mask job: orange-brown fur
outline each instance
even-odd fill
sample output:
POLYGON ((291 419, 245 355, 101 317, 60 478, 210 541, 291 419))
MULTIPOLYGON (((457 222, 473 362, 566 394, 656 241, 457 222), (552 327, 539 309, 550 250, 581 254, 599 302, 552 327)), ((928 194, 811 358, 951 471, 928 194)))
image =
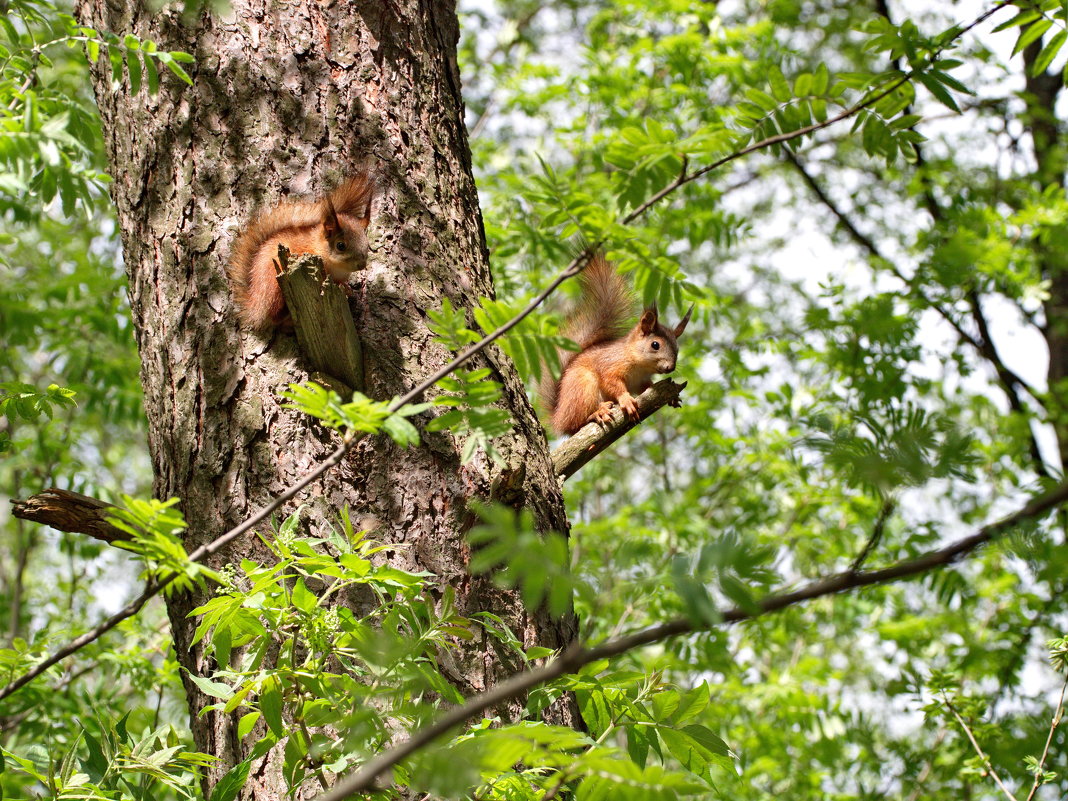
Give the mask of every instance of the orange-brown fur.
POLYGON ((312 254, 320 256, 329 275, 339 282, 344 282, 352 272, 365 267, 367 254, 366 230, 370 215, 370 202, 374 186, 370 175, 362 173, 347 180, 325 197, 316 201, 285 201, 261 214, 257 214, 236 241, 229 266, 229 274, 240 319, 249 329, 260 330, 281 324, 287 319, 284 299, 277 281, 275 264, 279 245, 285 245, 292 254, 312 254))
POLYGON ((644 311, 637 325, 627 330, 636 305, 633 295, 625 281, 599 253, 591 261, 580 277, 581 299, 561 333, 579 344, 580 351, 561 353, 561 378, 557 382, 547 376, 542 383, 542 397, 554 429, 560 434, 573 434, 590 420, 606 423, 611 419, 612 405, 619 405, 624 413, 636 419, 639 414, 634 397, 649 387, 655 374, 671 372, 675 367, 678 350, 677 339, 686 327, 690 312, 673 331, 660 324, 655 306, 644 311))

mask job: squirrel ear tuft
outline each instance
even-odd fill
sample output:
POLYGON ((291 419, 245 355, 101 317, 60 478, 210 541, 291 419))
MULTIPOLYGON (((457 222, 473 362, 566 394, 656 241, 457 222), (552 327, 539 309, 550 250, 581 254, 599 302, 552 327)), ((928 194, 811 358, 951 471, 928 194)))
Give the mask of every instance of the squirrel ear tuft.
POLYGON ((648 307, 644 310, 639 322, 639 326, 642 333, 646 335, 653 331, 657 324, 658 320, 658 312, 655 302, 652 306, 648 307))
POLYGON ((357 223, 365 229, 368 227, 371 216, 371 208, 376 188, 375 177, 373 175, 366 177, 366 200, 363 209, 363 215, 357 218, 357 223))
POLYGON ((692 304, 680 322, 673 331, 673 335, 677 338, 681 336, 691 318, 692 313, 694 309, 694 304, 692 304))
POLYGON ((326 235, 330 237, 336 234, 341 228, 340 221, 332 201, 329 196, 324 199, 324 208, 322 224, 326 235))

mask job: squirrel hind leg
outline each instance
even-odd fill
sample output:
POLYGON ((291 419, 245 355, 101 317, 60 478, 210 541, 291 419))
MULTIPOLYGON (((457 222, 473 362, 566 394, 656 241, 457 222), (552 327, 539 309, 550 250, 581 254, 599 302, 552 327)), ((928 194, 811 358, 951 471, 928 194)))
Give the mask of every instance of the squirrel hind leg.
POLYGON ((611 401, 602 401, 599 405, 588 418, 586 422, 595 422, 604 427, 608 427, 613 421, 613 410, 617 405, 611 401))
POLYGON ((573 363, 565 370, 560 382, 556 405, 552 417, 552 424, 556 431, 563 434, 573 434, 586 424, 597 410, 602 401, 602 397, 596 373, 578 364, 573 363))
POLYGON ((259 332, 284 324, 289 315, 275 273, 274 259, 265 250, 261 250, 249 271, 248 288, 238 298, 241 319, 247 328, 259 332))

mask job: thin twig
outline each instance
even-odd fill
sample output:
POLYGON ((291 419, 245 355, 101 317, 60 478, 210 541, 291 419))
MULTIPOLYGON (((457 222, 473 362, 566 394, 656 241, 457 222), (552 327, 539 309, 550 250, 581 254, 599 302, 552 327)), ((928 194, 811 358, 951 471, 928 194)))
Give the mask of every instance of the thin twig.
POLYGON ((851 565, 851 570, 858 571, 863 565, 882 539, 886 524, 896 507, 896 499, 888 498, 883 504, 870 536, 861 551, 851 565))
POLYGON ((1032 801, 1035 794, 1042 783, 1041 779, 1043 772, 1043 767, 1049 752, 1052 739, 1057 728, 1063 716, 1065 692, 1068 687, 1068 678, 1067 676, 1062 686, 1056 710, 1053 716, 1044 749, 1035 771, 1035 779, 1026 799, 1026 801, 1032 801))
POLYGON ((943 691, 942 693, 943 703, 952 714, 965 733, 983 764, 985 769, 1010 801, 1017 801, 1014 795, 1004 784, 994 769, 989 758, 981 748, 971 730, 943 691))
MULTIPOLYGON (((380 775, 449 731, 488 709, 527 692, 537 686, 574 672, 586 664, 611 657, 673 637, 711 628, 712 624, 695 622, 688 618, 679 618, 588 648, 577 644, 565 650, 554 660, 543 666, 513 675, 490 689, 445 712, 437 721, 413 733, 408 739, 379 754, 367 762, 355 773, 337 782, 329 792, 317 797, 314 801, 341 801, 372 788, 380 775)), ((1068 481, 1053 490, 1030 501, 1017 511, 945 547, 881 569, 858 572, 849 570, 814 581, 797 590, 768 597, 759 602, 757 611, 735 608, 725 611, 720 618, 720 623, 729 624, 747 620, 810 600, 862 587, 876 585, 914 576, 954 563, 977 548, 1006 533, 1022 522, 1042 515, 1068 500, 1068 481)))
MULTIPOLYGON (((875 104, 895 91, 914 77, 916 70, 910 70, 884 88, 828 119, 793 131, 772 136, 727 155, 691 173, 682 172, 676 180, 669 184, 622 219, 625 224, 631 222, 676 189, 718 168, 753 152, 792 140, 826 128, 853 116, 862 110, 875 104)), ((942 45, 940 49, 931 54, 930 61, 934 62, 945 48, 983 22, 1003 7, 1011 4, 1014 0, 1001 0, 958 31, 942 45)))

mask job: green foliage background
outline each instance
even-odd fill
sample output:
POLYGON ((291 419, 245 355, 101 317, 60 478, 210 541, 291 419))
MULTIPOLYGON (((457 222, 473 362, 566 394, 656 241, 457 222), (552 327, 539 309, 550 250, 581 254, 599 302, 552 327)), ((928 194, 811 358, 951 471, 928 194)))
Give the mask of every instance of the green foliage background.
MULTIPOLYGON (((955 39, 990 4, 882 6, 791 1, 716 3, 667 1, 498 2, 463 7, 461 57, 475 166, 499 296, 477 316, 485 330, 500 324, 569 260, 576 240, 601 241, 643 294, 673 319, 697 303, 676 376, 688 382, 682 409, 662 411, 567 483, 571 542, 534 536, 527 521, 485 509, 480 567, 523 589, 526 602, 560 608, 571 591, 587 642, 686 615, 710 630, 628 653, 531 694, 531 716, 565 689, 578 694, 589 733, 484 723, 402 765, 397 781, 444 798, 673 797, 828 799, 1001 798, 990 768, 1022 799, 1041 775, 1035 798, 1063 798, 1068 784, 1064 731, 1057 728, 1039 767, 1064 674, 1063 653, 1050 667, 1044 643, 1064 632, 1064 517, 1042 520, 959 564, 912 581, 822 599, 738 626, 716 626, 718 611, 859 564, 876 567, 912 557, 1010 510, 1061 475, 1065 389, 1034 376, 1020 356, 1053 327, 1045 301, 1062 265, 1068 212, 1061 141, 1032 144, 1021 50, 1034 74, 1061 69, 1068 8, 1020 1, 955 39), (836 126, 732 162, 681 187, 630 225, 619 220, 680 175, 762 139, 823 121, 888 86, 887 97, 836 126)), ((160 80, 182 80, 181 54, 158 54, 146 43, 83 30, 48 3, 7 2, 0 59, 0 270, 1 493, 18 499, 55 484, 109 500, 151 494, 135 349, 83 55, 93 40, 116 69, 115 91, 155 91, 160 80)), ((267 537, 278 564, 236 566, 201 626, 218 654, 286 625, 314 646, 272 666, 254 662, 204 678, 200 689, 268 724, 263 747, 286 738, 290 783, 350 768, 389 739, 380 718, 360 714, 347 698, 387 705, 414 729, 433 715, 432 697, 458 702, 437 667, 450 638, 485 627, 523 663, 537 661, 491 619, 468 620, 426 601, 429 578, 370 567, 366 544, 342 519, 333 537, 345 556, 332 565, 287 522, 267 537), (367 620, 331 619, 306 586, 318 574, 360 581, 378 592, 383 606, 367 620), (342 723, 350 735, 335 741, 308 730, 342 723), (329 673, 335 657, 368 684, 329 673)), ((1 788, 7 798, 91 790, 102 798, 198 796, 183 699, 160 610, 152 608, 0 705, 1 788)), ((14 675, 119 602, 101 586, 125 575, 135 591, 133 564, 85 537, 50 533, 14 520, 0 507, 0 679, 14 675)), ((489 447, 503 425, 483 376, 459 374, 447 388, 445 426, 469 436, 470 449, 489 447)), ((293 401, 336 425, 418 440, 407 421, 295 387, 293 401)), ((563 298, 504 343, 531 383, 553 352, 563 298)), ((449 308, 435 318, 442 340, 458 349, 475 336, 449 308)), ((241 765, 214 798, 223 799, 240 784, 241 765)), ((139 507, 145 531, 159 523, 150 507, 139 507)))

